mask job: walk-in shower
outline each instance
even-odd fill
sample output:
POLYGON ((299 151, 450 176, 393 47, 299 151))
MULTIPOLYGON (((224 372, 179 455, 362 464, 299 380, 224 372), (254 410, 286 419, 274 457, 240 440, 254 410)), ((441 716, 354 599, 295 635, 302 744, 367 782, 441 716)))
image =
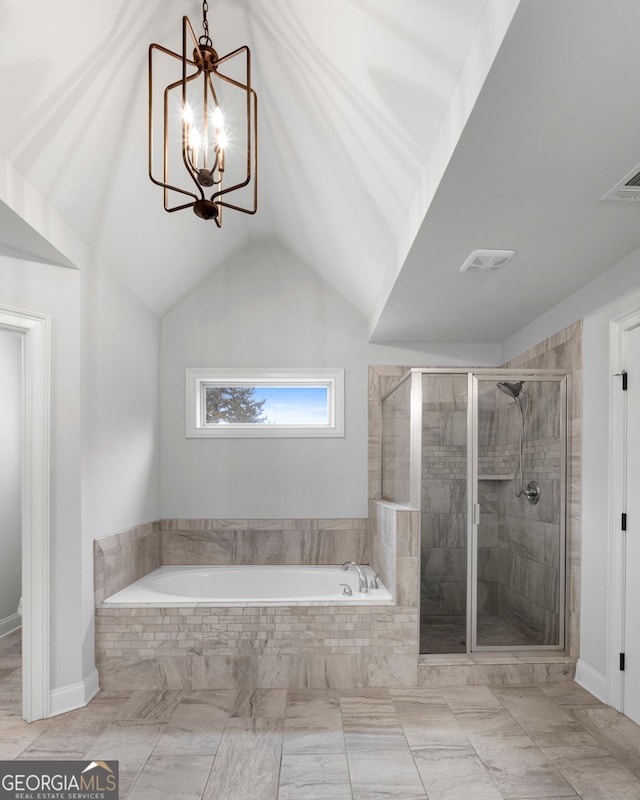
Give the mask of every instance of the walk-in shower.
POLYGON ((554 371, 477 370, 471 373, 444 369, 412 369, 382 398, 382 495, 386 499, 421 510, 421 604, 420 649, 422 653, 449 653, 501 649, 564 648, 565 562, 566 374, 554 371))

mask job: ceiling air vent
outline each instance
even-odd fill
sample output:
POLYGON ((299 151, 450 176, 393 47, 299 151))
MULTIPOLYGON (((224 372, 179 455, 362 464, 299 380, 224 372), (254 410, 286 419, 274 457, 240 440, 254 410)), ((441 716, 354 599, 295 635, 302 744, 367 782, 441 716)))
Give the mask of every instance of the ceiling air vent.
POLYGON ((511 250, 485 250, 476 250, 471 253, 460 268, 460 272, 495 272, 499 270, 515 255, 515 251, 511 250))
POLYGON ((640 165, 638 165, 609 191, 603 196, 602 200, 614 200, 631 201, 640 200, 640 165))

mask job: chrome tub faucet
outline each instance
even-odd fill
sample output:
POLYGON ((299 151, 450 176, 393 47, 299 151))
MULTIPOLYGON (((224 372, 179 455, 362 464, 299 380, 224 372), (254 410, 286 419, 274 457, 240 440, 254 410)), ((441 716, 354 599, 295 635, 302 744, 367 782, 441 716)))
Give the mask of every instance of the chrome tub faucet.
POLYGON ((359 591, 362 593, 368 593, 368 585, 366 576, 364 571, 358 563, 354 561, 349 561, 342 564, 341 569, 347 571, 351 565, 354 567, 358 574, 359 582, 359 591))

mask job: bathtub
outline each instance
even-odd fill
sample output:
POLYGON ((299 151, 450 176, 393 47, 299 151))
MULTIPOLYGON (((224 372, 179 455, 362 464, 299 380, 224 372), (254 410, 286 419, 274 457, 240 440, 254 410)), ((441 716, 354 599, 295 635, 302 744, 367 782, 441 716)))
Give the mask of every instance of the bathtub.
MULTIPOLYGON (((378 589, 371 589, 366 593, 359 592, 358 576, 353 567, 344 572, 339 566, 248 565, 244 566, 162 566, 106 599, 103 605, 124 607, 149 606, 165 607, 202 605, 209 606, 321 605, 393 605, 393 597, 380 581, 378 589), (344 595, 342 584, 347 584, 352 590, 352 595, 344 595)), ((370 567, 362 565, 369 581, 374 574, 370 567)))

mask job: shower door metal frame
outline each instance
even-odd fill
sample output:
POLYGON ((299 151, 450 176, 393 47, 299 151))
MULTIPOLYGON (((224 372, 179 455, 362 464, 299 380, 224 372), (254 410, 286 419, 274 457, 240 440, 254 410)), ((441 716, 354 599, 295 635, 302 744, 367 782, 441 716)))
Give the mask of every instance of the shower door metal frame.
POLYGON ((567 609, 566 594, 568 564, 566 557, 566 524, 567 438, 567 371, 544 369, 504 369, 494 368, 412 368, 384 396, 386 397, 410 376, 412 381, 410 411, 410 505, 422 513, 422 414, 423 394, 422 377, 430 375, 449 375, 466 376, 468 381, 467 424, 467 582, 466 653, 503 651, 561 651, 565 649, 566 613, 567 609), (513 380, 558 382, 560 386, 560 475, 559 562, 559 636, 557 645, 515 645, 483 646, 477 644, 477 540, 480 508, 478 502, 478 378, 493 381, 513 380))

